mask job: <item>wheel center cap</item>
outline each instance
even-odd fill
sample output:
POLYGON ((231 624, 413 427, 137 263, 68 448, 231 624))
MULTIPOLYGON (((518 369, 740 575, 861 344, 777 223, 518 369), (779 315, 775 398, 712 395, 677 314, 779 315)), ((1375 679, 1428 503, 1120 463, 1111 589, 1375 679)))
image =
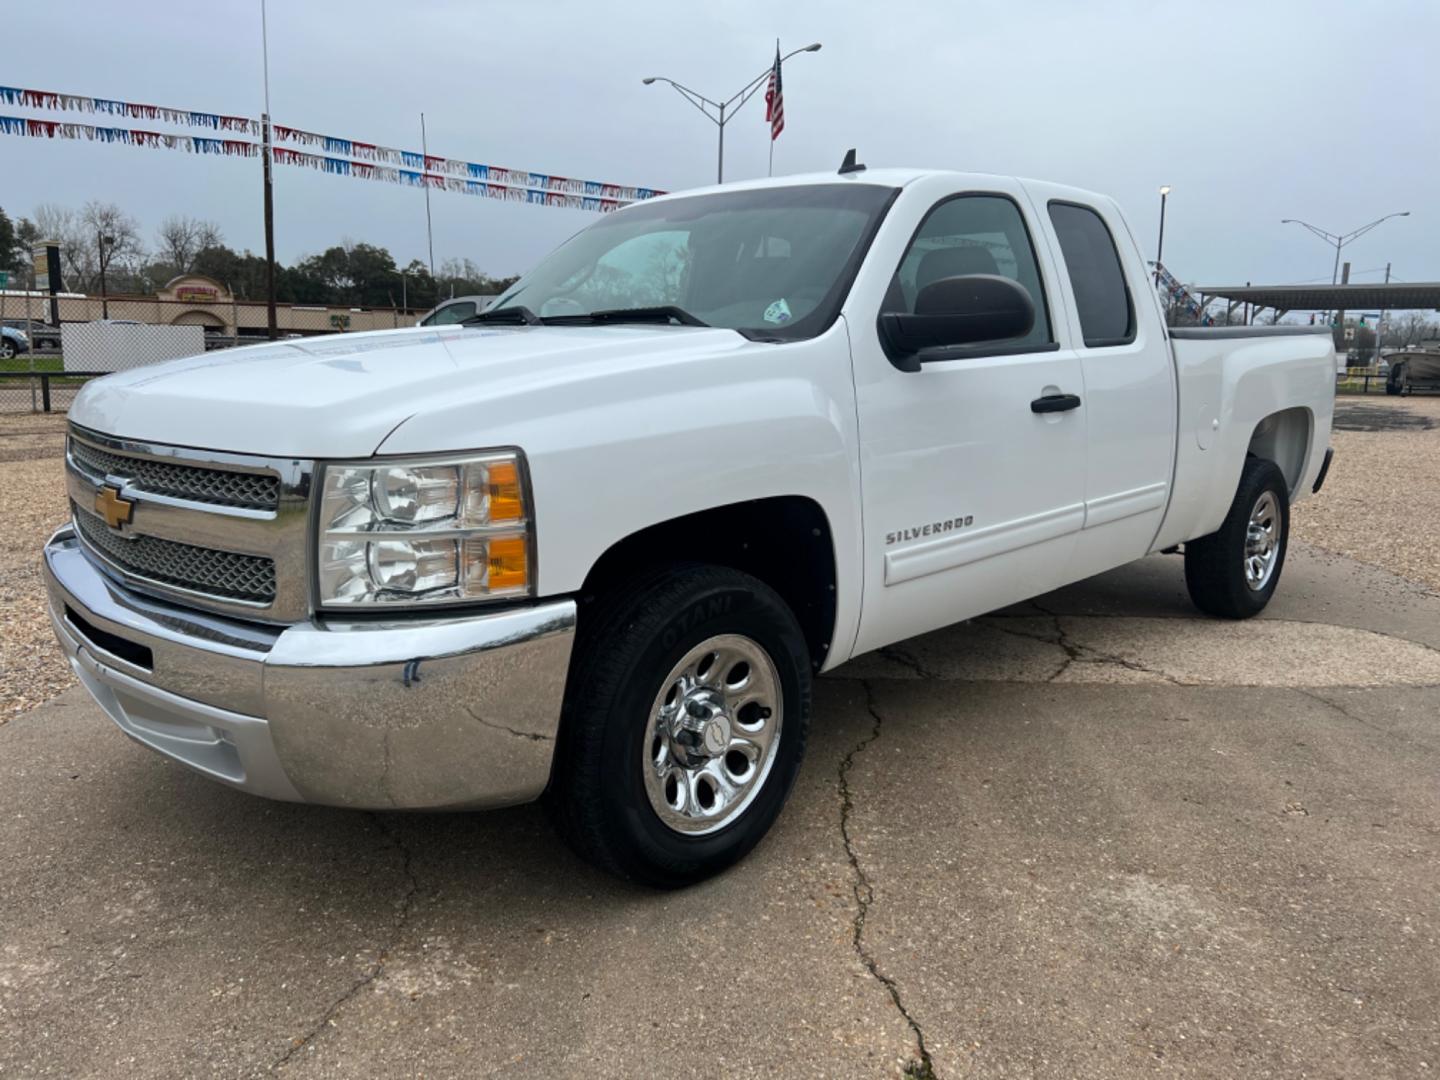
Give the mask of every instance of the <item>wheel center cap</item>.
POLYGON ((717 757, 725 751, 730 741, 730 726, 727 719, 722 715, 712 719, 705 727, 703 733, 703 745, 706 753, 713 757, 717 757))
POLYGON ((676 749, 680 756, 696 765, 720 756, 728 749, 731 738, 731 725, 722 696, 713 689, 700 687, 693 690, 688 694, 678 715, 672 737, 678 745, 676 749))

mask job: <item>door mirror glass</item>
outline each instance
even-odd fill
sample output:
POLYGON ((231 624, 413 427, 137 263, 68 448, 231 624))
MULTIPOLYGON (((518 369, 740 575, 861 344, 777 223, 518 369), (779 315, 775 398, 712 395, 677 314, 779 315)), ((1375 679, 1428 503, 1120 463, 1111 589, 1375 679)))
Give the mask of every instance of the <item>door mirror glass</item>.
POLYGON ((940 278, 923 287, 916 296, 913 313, 891 312, 880 315, 879 327, 888 350, 897 357, 911 358, 905 370, 916 370, 926 357, 919 355, 922 350, 1022 338, 1030 333, 1035 324, 1036 308, 1029 291, 1016 280, 993 274, 972 274, 940 278))

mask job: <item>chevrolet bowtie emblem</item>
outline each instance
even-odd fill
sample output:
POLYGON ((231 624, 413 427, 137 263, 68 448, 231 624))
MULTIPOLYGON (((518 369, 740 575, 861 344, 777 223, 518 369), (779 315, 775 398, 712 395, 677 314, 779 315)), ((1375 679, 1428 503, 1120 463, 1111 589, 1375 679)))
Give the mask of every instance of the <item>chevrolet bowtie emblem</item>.
POLYGON ((123 498, 118 489, 106 484, 96 491, 94 507, 96 511, 112 529, 119 530, 122 525, 130 523, 133 515, 134 502, 123 498))

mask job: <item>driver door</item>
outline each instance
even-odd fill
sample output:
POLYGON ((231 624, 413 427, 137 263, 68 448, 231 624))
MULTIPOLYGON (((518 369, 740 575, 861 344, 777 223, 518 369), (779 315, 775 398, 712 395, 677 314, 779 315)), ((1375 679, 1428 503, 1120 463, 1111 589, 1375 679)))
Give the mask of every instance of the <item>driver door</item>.
POLYGON ((918 230, 887 247, 877 242, 870 258, 894 269, 888 281, 869 280, 870 296, 883 289, 866 312, 858 289, 846 306, 858 398, 865 576, 862 617, 855 651, 862 652, 1041 594, 1060 584, 1084 520, 1086 425, 1080 360, 1061 339, 1066 323, 1047 248, 1032 241, 1041 231, 1028 217, 1029 200, 1001 186, 999 190, 955 191, 929 198, 918 230), (976 274, 1000 275, 1021 284, 1035 303, 1035 321, 1029 333, 1008 339, 925 349, 904 359, 888 355, 876 323, 881 312, 914 312, 918 293, 937 279, 976 274), (1059 395, 1075 395, 1083 404, 1063 411, 1036 411, 1032 403, 1059 395))

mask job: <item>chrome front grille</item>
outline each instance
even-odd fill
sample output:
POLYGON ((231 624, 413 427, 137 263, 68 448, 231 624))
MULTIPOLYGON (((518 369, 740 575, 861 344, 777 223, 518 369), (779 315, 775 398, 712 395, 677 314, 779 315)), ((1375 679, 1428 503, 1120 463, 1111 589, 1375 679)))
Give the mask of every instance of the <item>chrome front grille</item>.
POLYGON ((113 532, 98 517, 72 503, 72 516, 78 532, 84 540, 122 570, 153 582, 207 595, 254 604, 271 605, 277 596, 274 559, 217 550, 144 535, 130 539, 113 532))
POLYGON ((289 624, 309 617, 309 503, 315 463, 170 446, 121 439, 72 424, 66 452, 67 483, 75 528, 87 556, 110 575, 132 589, 175 599, 187 606, 255 620, 289 624), (116 501, 129 504, 128 517, 112 526, 105 519, 116 511, 116 501))
POLYGON ((71 436, 69 450, 74 460, 85 469, 102 477, 113 476, 125 479, 136 490, 207 504, 253 509, 274 509, 279 505, 280 479, 276 476, 187 465, 118 454, 71 436))

